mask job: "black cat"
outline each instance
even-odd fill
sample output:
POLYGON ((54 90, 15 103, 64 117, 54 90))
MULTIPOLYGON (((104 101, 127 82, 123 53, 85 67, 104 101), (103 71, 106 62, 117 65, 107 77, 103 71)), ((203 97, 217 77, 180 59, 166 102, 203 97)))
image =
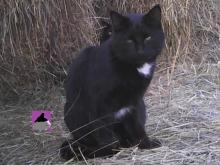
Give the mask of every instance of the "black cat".
POLYGON ((73 139, 64 142, 61 148, 61 156, 65 159, 69 159, 77 155, 83 154, 87 158, 111 155, 117 152, 120 147, 128 147, 136 145, 142 149, 149 149, 161 146, 157 139, 149 139, 145 131, 146 112, 144 103, 143 96, 152 78, 155 66, 155 62, 162 49, 164 41, 164 35, 161 24, 161 10, 158 4, 145 15, 139 14, 132 14, 125 16, 111 10, 110 16, 112 23, 112 34, 106 38, 100 46, 85 48, 74 61, 71 66, 65 85, 66 95, 66 101, 64 115, 65 122, 73 137, 73 139))

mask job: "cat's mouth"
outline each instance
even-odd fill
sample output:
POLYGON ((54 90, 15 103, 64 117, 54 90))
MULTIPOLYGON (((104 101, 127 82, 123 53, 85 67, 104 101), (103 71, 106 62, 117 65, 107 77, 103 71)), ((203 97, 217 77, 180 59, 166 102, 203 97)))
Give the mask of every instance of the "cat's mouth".
POLYGON ((132 65, 136 65, 134 66, 139 67, 146 63, 155 63, 156 59, 157 58, 153 56, 143 55, 138 55, 135 57, 133 57, 129 59, 130 58, 127 58, 127 62, 131 64, 132 65))
POLYGON ((156 58, 149 57, 141 58, 136 58, 132 57, 134 58, 117 58, 117 61, 122 64, 126 64, 124 65, 129 66, 134 68, 138 68, 142 66, 147 63, 154 64, 156 60, 156 58))

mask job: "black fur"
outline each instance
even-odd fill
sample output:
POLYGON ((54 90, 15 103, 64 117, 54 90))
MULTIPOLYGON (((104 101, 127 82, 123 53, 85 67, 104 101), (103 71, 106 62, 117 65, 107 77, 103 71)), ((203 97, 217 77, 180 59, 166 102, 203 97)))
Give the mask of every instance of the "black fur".
POLYGON ((61 148, 61 156, 65 159, 69 159, 74 156, 69 144, 76 154, 79 154, 79 147, 86 158, 111 155, 116 153, 115 149, 137 145, 141 148, 148 149, 160 146, 159 140, 150 140, 145 132, 145 127, 146 113, 143 96, 152 78, 154 69, 152 69, 150 75, 146 77, 140 74, 136 69, 142 66, 146 62, 154 64, 157 57, 160 53, 162 49, 164 41, 164 34, 161 25, 161 10, 158 4, 145 15, 139 14, 132 14, 127 16, 123 16, 113 11, 110 13, 112 24, 112 35, 104 42, 100 46, 85 48, 74 61, 71 66, 65 86, 66 94, 66 101, 64 115, 65 122, 73 137, 70 143, 64 142, 61 148), (130 112, 120 118, 116 118, 115 115, 122 107, 129 107, 130 112), (150 36, 151 40, 144 40, 150 36))

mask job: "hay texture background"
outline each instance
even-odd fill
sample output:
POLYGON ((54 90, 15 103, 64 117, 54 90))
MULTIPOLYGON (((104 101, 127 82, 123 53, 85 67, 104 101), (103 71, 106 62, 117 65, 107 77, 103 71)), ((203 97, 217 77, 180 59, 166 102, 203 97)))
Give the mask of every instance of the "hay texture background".
POLYGON ((86 160, 82 162, 75 162, 71 160, 64 164, 172 164, 205 164, 216 165, 220 163, 220 62, 220 0, 214 0, 108 0, 46 0, 42 1, 16 0, 0 0, 0 131, 0 164, 61 164, 65 162, 59 158, 59 147, 64 139, 68 137, 68 133, 63 122, 63 108, 65 101, 65 97, 62 85, 69 65, 80 49, 89 45, 98 44, 98 38, 101 27, 99 19, 108 19, 108 11, 112 9, 124 13, 135 12, 146 13, 154 4, 161 3, 163 15, 162 21, 166 37, 165 48, 160 57, 154 79, 146 93, 145 101, 148 106, 149 119, 146 124, 146 129, 149 134, 162 140, 162 147, 151 150, 139 150, 135 147, 128 149, 122 149, 118 154, 111 158, 86 160), (52 132, 48 134, 33 134, 31 127, 30 116, 33 109, 51 109, 53 113, 52 126, 52 132))
POLYGON ((97 35, 100 31, 101 27, 99 23, 101 18, 107 18, 109 10, 115 10, 123 13, 134 12, 145 13, 155 4, 160 3, 162 7, 163 17, 163 24, 166 37, 165 49, 160 61, 159 65, 175 67, 177 62, 182 61, 196 59, 199 63, 203 60, 216 61, 220 58, 213 52, 219 43, 219 11, 219 4, 218 0, 188 0, 184 1, 164 0, 118 0, 114 1, 96 0, 61 0, 63 1, 55 0, 34 1, 22 0, 10 0, 6 1, 2 0, 0 3, 0 35, 1 39, 0 46, 0 62, 1 84, 0 89, 6 92, 12 91, 19 94, 19 87, 25 87, 36 86, 50 82, 61 82, 65 77, 67 68, 73 58, 77 55, 77 51, 86 46, 99 43, 97 35), (207 51, 207 47, 213 47, 213 49, 204 53, 201 50, 207 51))

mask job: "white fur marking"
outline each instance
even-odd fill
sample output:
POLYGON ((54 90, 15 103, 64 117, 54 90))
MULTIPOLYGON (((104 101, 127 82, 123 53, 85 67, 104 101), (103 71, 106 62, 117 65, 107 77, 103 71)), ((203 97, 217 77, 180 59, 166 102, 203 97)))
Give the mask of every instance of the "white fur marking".
POLYGON ((50 121, 47 121, 47 123, 50 127, 51 125, 50 121))
POLYGON ((137 69, 139 73, 144 75, 145 76, 149 76, 151 73, 151 69, 153 65, 153 64, 146 63, 141 67, 137 68, 137 69))
POLYGON ((116 119, 120 119, 124 117, 124 116, 130 112, 130 108, 128 107, 123 107, 125 108, 121 108, 119 111, 115 112, 115 117, 116 119))

